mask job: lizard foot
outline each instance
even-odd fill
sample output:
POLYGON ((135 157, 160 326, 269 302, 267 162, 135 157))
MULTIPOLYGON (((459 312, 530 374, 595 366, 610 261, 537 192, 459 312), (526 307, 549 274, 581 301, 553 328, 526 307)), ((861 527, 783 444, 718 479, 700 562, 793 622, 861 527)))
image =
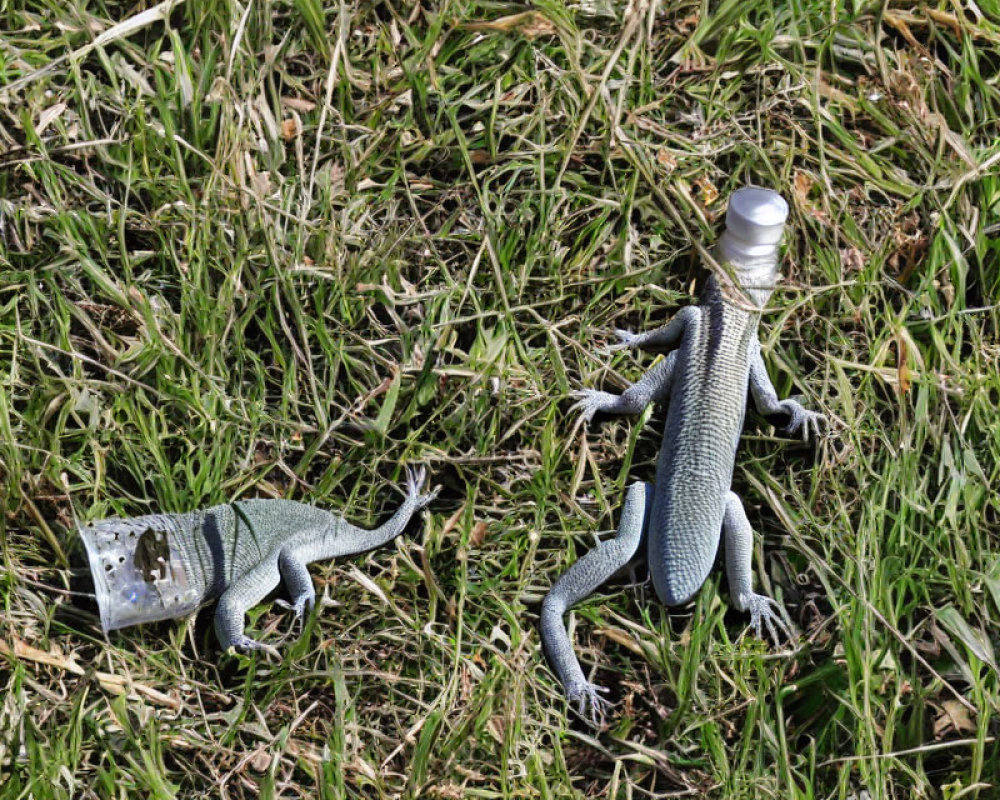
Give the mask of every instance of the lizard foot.
POLYGON ((607 345, 602 351, 608 354, 629 349, 635 346, 635 342, 639 337, 639 335, 623 329, 616 329, 615 334, 619 340, 617 343, 607 345))
POLYGON ((423 509, 435 499, 440 490, 440 486, 425 494, 420 493, 426 478, 426 468, 423 466, 415 468, 407 467, 406 474, 407 499, 414 502, 417 510, 423 509))
POLYGON ((763 626, 766 626, 769 635, 776 645, 783 641, 790 641, 793 637, 792 630, 783 618, 781 605, 771 598, 758 594, 752 593, 741 598, 742 609, 748 611, 751 616, 750 626, 758 638, 763 638, 763 626), (779 636, 779 630, 784 635, 779 636))
POLYGON ((304 633, 306 624, 306 615, 310 613, 315 606, 315 594, 304 594, 290 603, 277 597, 274 602, 278 606, 292 613, 292 619, 287 633, 281 637, 281 645, 287 640, 296 636, 296 629, 300 637, 304 633))
POLYGON ((298 622, 305 614, 310 613, 315 604, 315 595, 304 594, 292 603, 279 598, 274 601, 277 606, 284 609, 292 612, 294 622, 298 622))
POLYGON ((804 408, 797 400, 787 399, 780 402, 780 410, 789 415, 789 421, 781 430, 784 434, 793 435, 800 431, 803 442, 807 442, 812 434, 816 439, 821 435, 822 429, 826 427, 827 421, 824 415, 804 408))
POLYGON ((573 397, 577 398, 577 402, 571 407, 570 412, 580 411, 583 422, 588 424, 597 412, 614 405, 618 397, 609 393, 597 390, 585 389, 571 393, 573 397))
POLYGON ((578 713, 593 727, 599 729, 605 727, 607 715, 613 705, 600 694, 607 693, 609 689, 587 682, 573 684, 567 687, 566 692, 568 701, 576 706, 578 713))
POLYGON ((280 659, 280 654, 276 648, 253 639, 245 635, 240 635, 234 638, 227 649, 231 651, 234 650, 238 652, 247 653, 254 651, 261 651, 280 659))

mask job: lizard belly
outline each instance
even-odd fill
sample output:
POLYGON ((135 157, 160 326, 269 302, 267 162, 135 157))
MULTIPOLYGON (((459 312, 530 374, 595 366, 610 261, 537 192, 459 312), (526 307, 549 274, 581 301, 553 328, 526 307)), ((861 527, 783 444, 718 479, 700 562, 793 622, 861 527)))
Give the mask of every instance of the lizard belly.
POLYGON ((749 366, 738 350, 720 354, 713 371, 697 365, 685 370, 684 380, 672 395, 659 458, 650 520, 648 550, 650 572, 658 598, 668 606, 684 604, 692 598, 704 582, 714 563, 719 544, 727 496, 730 491, 736 451, 744 418, 749 366))

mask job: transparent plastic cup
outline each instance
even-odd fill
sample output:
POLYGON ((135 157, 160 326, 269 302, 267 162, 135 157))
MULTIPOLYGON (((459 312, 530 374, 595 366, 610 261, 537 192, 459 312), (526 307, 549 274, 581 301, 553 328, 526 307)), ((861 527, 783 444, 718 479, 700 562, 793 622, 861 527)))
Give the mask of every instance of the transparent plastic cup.
POLYGON ((112 518, 81 525, 79 531, 86 547, 100 613, 102 627, 105 632, 135 624, 182 617, 196 610, 203 600, 204 590, 193 576, 188 575, 184 566, 186 562, 177 535, 178 531, 184 529, 186 515, 150 515, 125 519, 112 518))

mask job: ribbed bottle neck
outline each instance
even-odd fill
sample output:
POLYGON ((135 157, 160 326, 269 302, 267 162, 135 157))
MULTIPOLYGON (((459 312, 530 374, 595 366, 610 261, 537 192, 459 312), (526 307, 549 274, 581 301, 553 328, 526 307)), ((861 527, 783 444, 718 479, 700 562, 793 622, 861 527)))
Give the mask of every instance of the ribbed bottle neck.
POLYGON ((778 244, 750 244, 727 230, 721 235, 716 248, 716 258, 723 267, 724 275, 719 277, 725 288, 723 293, 730 303, 752 309, 762 310, 766 305, 777 283, 778 244))
POLYGON ((777 263, 778 255, 778 243, 757 243, 741 238, 727 228, 720 237, 718 244, 718 254, 721 261, 729 263, 738 268, 760 268, 773 270, 777 263))

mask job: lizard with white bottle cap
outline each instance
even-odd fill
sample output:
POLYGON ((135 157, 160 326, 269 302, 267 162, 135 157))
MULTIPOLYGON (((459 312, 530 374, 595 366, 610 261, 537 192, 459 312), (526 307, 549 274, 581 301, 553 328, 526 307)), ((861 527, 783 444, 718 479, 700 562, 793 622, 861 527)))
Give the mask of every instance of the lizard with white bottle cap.
POLYGON ((631 560, 645 541, 652 583, 660 600, 669 607, 687 603, 703 584, 715 560, 723 533, 730 592, 736 609, 749 612, 753 629, 760 636, 763 624, 776 639, 776 626, 788 632, 775 601, 752 590, 753 532, 739 497, 731 489, 735 455, 744 419, 748 389, 760 414, 787 416, 783 432, 808 437, 819 432, 824 418, 792 399, 779 400, 766 371, 757 335, 759 319, 777 281, 778 249, 789 207, 779 193, 749 186, 732 194, 716 255, 726 273, 710 276, 700 305, 686 307, 664 327, 640 335, 618 330, 619 343, 612 348, 675 349, 621 395, 583 389, 575 407, 589 423, 595 413, 637 414, 653 401, 667 401, 667 418, 653 484, 638 482, 629 487, 617 534, 580 558, 554 585, 541 605, 542 644, 569 700, 596 725, 603 721, 608 707, 601 688, 586 680, 563 623, 564 612, 594 591, 631 560))

